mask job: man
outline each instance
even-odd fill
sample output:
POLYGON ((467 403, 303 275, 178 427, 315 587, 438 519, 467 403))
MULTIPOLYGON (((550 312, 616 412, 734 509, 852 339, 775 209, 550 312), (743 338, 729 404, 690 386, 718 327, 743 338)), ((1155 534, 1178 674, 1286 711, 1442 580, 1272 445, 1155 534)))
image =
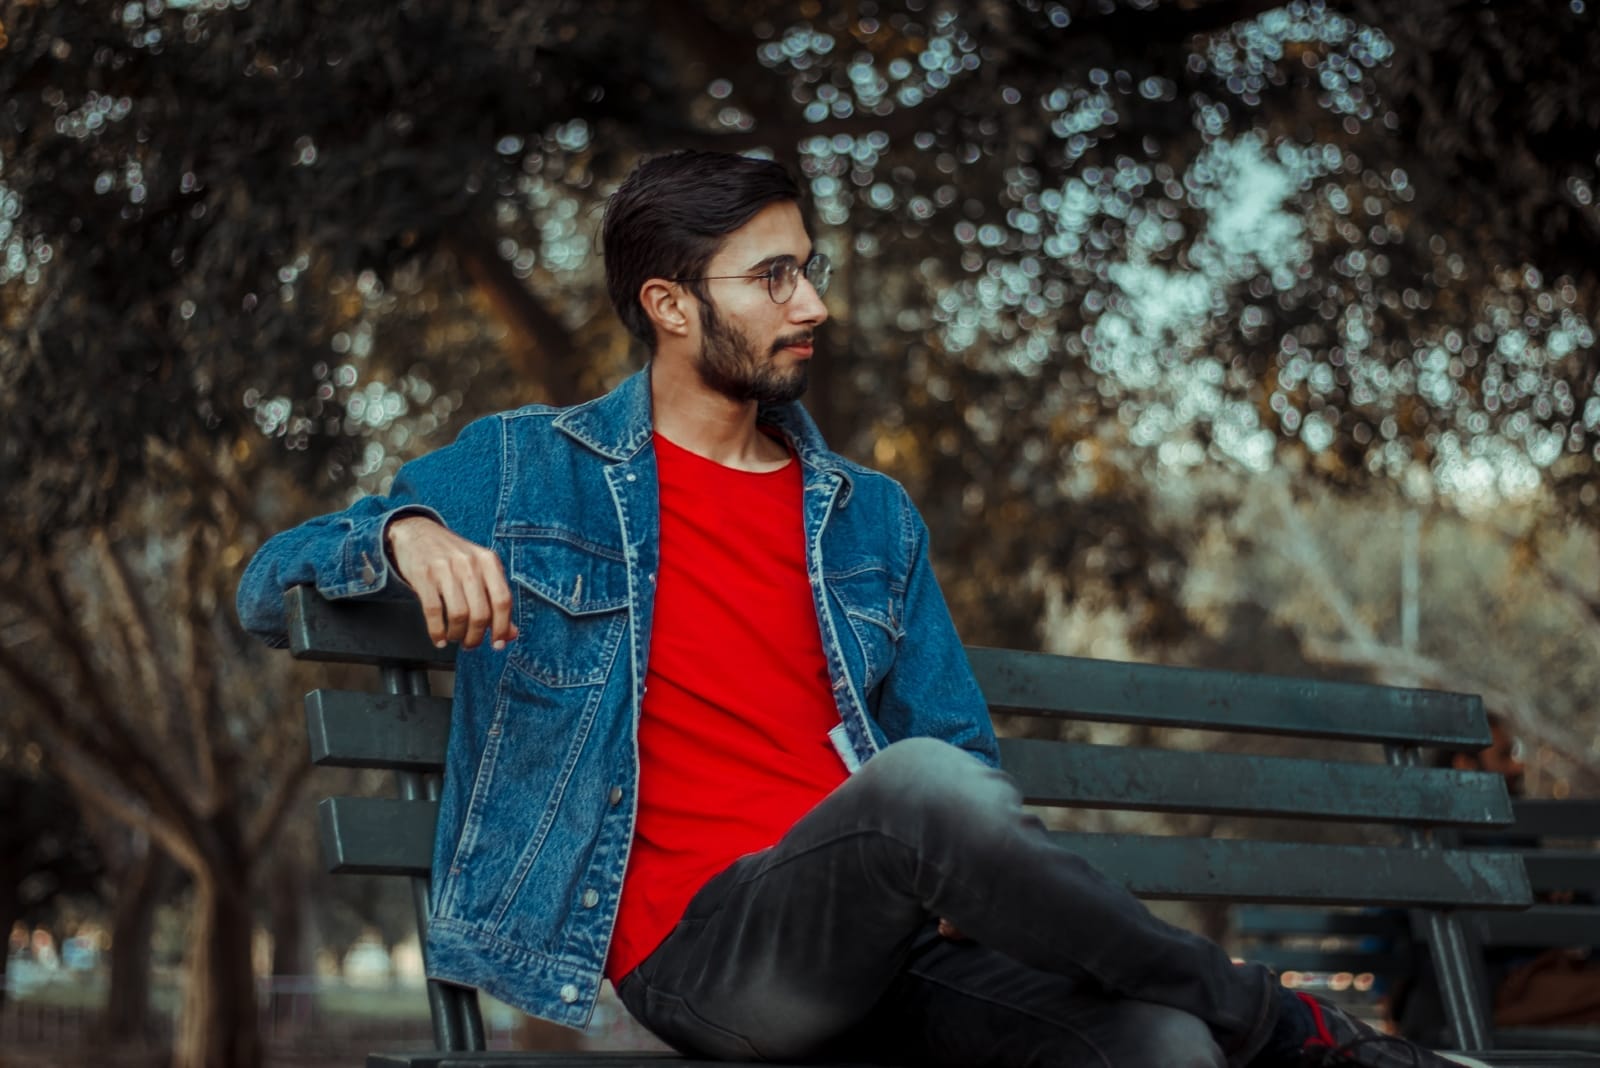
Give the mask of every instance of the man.
POLYGON ((1235 966, 1216 945, 1164 923, 1076 857, 1051 845, 997 764, 992 727, 928 563, 926 527, 897 483, 829 452, 800 405, 830 269, 803 228, 796 185, 776 163, 722 154, 677 153, 643 163, 610 199, 603 230, 608 292, 624 324, 651 349, 650 365, 603 398, 565 410, 536 406, 474 422, 452 446, 406 465, 390 491, 275 537, 253 559, 240 589, 240 614, 253 631, 281 643, 281 591, 311 581, 328 597, 418 597, 435 641, 460 641, 456 702, 436 847, 429 969, 560 1023, 586 1023, 603 973, 638 1019, 678 1049, 725 1059, 874 1059, 919 1064, 1182 1066, 1307 1064, 1430 1065, 1445 1062, 1281 989, 1261 966, 1235 966))

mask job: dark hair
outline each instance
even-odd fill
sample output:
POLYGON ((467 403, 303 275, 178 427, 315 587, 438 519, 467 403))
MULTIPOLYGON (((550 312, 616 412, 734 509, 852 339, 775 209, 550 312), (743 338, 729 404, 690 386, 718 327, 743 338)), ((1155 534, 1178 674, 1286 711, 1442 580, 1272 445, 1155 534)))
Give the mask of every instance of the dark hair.
MULTIPOLYGON (((691 277, 702 275, 726 236, 744 225, 770 202, 799 200, 800 190, 786 169, 773 161, 720 152, 678 151, 641 162, 607 201, 602 231, 607 290, 614 308, 628 331, 655 351, 655 331, 639 300, 639 290, 647 279, 691 277)), ((698 281, 683 283, 700 300, 706 300, 706 291, 698 281)))

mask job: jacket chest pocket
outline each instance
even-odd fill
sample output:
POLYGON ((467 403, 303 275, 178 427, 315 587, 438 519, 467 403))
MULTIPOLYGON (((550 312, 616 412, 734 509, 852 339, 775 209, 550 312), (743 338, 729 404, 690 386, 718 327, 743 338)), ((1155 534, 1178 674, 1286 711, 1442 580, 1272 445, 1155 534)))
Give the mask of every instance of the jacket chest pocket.
POLYGON ((841 609, 857 641, 864 659, 864 691, 870 691, 886 676, 895 658, 898 642, 904 636, 903 621, 904 589, 884 567, 874 565, 825 575, 825 583, 841 609))
POLYGON ((558 537, 520 536, 510 539, 509 558, 519 637, 511 646, 511 664, 523 672, 548 686, 567 687, 594 685, 604 681, 625 631, 629 606, 626 565, 620 553, 586 546, 558 537))

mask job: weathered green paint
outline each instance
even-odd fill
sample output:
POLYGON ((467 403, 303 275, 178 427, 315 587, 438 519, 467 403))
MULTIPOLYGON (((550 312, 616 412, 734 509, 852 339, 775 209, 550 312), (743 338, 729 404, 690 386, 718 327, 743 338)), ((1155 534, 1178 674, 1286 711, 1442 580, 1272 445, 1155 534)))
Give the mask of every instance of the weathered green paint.
POLYGON ((1093 808, 1311 818, 1325 820, 1424 825, 1503 825, 1511 819, 1512 809, 1502 777, 1486 773, 1221 753, 1094 745, 1034 739, 1001 739, 1002 766, 1016 779, 1028 803, 1093 808))
MULTIPOLYGON (((1399 847, 1057 832, 1052 836, 1143 897, 1320 906, 1379 905, 1430 910, 1523 908, 1532 900, 1527 871, 1515 851, 1452 849, 1426 843, 1415 827, 1504 828, 1513 816, 1503 783, 1495 776, 1381 763, 1342 762, 1005 739, 1001 756, 1031 802, 1085 807, 1367 822, 1401 830, 1418 841, 1399 847)), ((999 712, 1375 743, 1379 746, 1481 747, 1490 740, 1480 699, 1468 695, 1099 661, 974 647, 968 652, 990 706, 999 712)), ((453 667, 455 650, 433 648, 415 603, 328 603, 306 587, 286 595, 292 652, 305 659, 374 664, 382 669, 384 696, 322 689, 307 697, 314 759, 323 764, 394 768, 406 783, 441 769, 448 732, 449 701, 428 695, 423 669, 453 667)), ((425 877, 430 866, 437 809, 432 800, 340 797, 323 800, 318 813, 324 854, 332 871, 425 877)), ((593 1068, 672 1061, 688 1068, 700 1062, 635 1054, 559 1056, 434 1053, 373 1057, 372 1068, 431 1068, 491 1064, 585 1065, 593 1068)), ((1543 850, 1534 864, 1566 877, 1578 859, 1543 850)), ((1495 923, 1488 911, 1473 911, 1474 924, 1495 923)), ((1438 919, 1444 911, 1420 911, 1414 916, 1438 919)))
POLYGON ((1363 741, 1385 741, 1455 749, 1481 749, 1491 742, 1480 699, 1475 695, 1100 660, 968 646, 968 657, 993 711, 1081 719, 1363 741))
POLYGON ((1336 845, 1250 840, 1053 832, 1053 838, 1141 896, 1162 899, 1373 905, 1412 907, 1473 906, 1487 908, 1520 908, 1531 902, 1531 891, 1520 858, 1510 854, 1370 846, 1336 845))
POLYGON ((356 691, 320 689, 307 694, 305 700, 312 759, 317 765, 438 772, 443 768, 448 735, 451 701, 441 697, 379 694, 356 691))
POLYGON ((437 803, 430 801, 410 801, 390 798, 334 797, 322 800, 318 806, 319 830, 323 855, 329 871, 338 874, 425 875, 430 871, 433 838, 437 819, 437 803))
POLYGON ((456 646, 437 649, 428 638, 420 607, 413 601, 395 602, 327 601, 310 586, 295 586, 285 594, 290 652, 298 659, 366 664, 417 664, 448 669, 454 665, 456 646))

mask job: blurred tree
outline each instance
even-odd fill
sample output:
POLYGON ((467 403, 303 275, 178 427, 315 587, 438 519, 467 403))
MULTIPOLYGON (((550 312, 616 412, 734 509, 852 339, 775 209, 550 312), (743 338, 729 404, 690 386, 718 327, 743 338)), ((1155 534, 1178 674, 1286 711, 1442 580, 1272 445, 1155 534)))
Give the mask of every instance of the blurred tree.
MULTIPOLYGON (((52 743, 118 765, 108 806, 234 894, 249 867, 209 822, 277 796, 282 777, 243 785, 228 775, 279 737, 261 693, 210 700, 236 665, 268 671, 217 616, 234 570, 262 533, 384 480, 403 458, 438 443, 459 416, 509 399, 573 400, 599 391, 627 367, 629 343, 607 317, 593 248, 594 208, 639 152, 677 145, 769 150, 797 164, 817 238, 841 268, 812 403, 845 449, 903 477, 929 515, 952 603, 969 639, 1031 645, 1049 596, 1124 611, 1136 650, 1169 644, 1194 625, 1180 603, 1194 532, 1155 519, 1167 482, 1293 463, 1305 479, 1444 507, 1525 508, 1534 534, 1593 512, 1600 433, 1595 360, 1596 109, 1584 87, 1598 19, 1579 2, 1507 10, 1466 0, 1301 0, 1281 6, 1253 0, 863 0, 827 7, 812 0, 548 0, 522 5, 138 0, 105 8, 59 0, 0 1, 0 476, 12 496, 0 566, 14 611, 41 622, 27 655, 0 646, 42 710, 100 679, 96 717, 135 692, 143 704, 52 743), (183 501, 180 521, 156 522, 155 502, 183 501), (41 679, 42 648, 67 668, 41 679)), ((219 1015, 197 1006, 182 1063, 256 1063, 237 953, 219 1015)), ((1192 495, 1188 522, 1237 508, 1236 493, 1192 495)))
MULTIPOLYGON (((0 931, 8 940, 15 923, 36 924, 46 921, 53 907, 66 898, 96 899, 101 893, 101 867, 94 843, 84 829, 78 808, 71 794, 57 782, 34 771, 25 771, 6 753, 0 757, 0 809, 8 817, 0 831, 0 931)), ((7 989, 4 979, 6 960, 0 955, 0 1005, 7 989)))
MULTIPOLYGON (((82 804, 143 835, 185 870, 193 890, 185 1008, 179 1035, 179 1062, 193 1064, 254 1063, 255 982, 250 970, 253 868, 308 768, 300 734, 287 716, 289 664, 248 640, 221 605, 232 589, 232 569, 221 562, 240 519, 227 491, 226 471, 195 466, 191 454, 162 486, 146 476, 143 501, 125 503, 111 524, 59 535, 49 545, 16 539, 0 564, 0 602, 18 636, 0 647, 0 672, 24 699, 25 727, 82 804)), ((148 959, 151 910, 160 892, 160 866, 150 856, 134 856, 122 870, 128 881, 119 888, 115 969, 139 971, 148 959)), ((126 1008, 114 998, 107 1011, 113 1023, 126 1008)))

